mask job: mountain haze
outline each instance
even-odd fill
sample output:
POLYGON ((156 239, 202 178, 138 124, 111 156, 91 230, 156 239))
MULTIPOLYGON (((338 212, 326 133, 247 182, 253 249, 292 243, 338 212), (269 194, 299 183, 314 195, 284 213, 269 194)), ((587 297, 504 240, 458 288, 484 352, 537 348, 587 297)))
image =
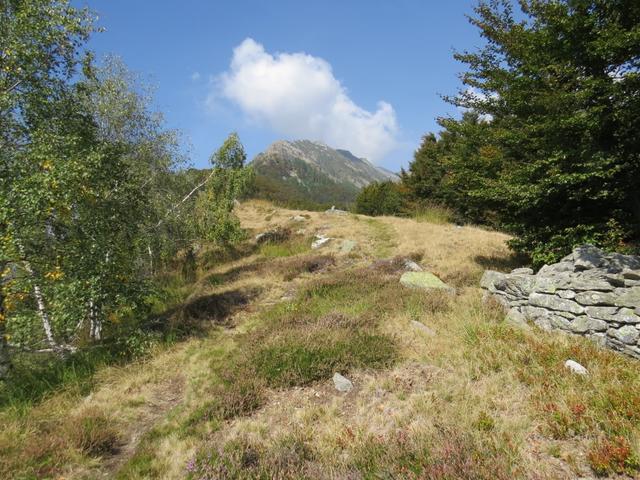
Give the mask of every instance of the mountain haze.
POLYGON ((298 204, 315 203, 321 205, 331 204, 344 205, 352 203, 361 188, 375 181, 398 180, 397 175, 375 166, 364 158, 358 158, 349 151, 341 149, 334 149, 324 144, 307 140, 277 141, 255 157, 252 163, 257 175, 257 186, 261 196, 277 201, 298 204))

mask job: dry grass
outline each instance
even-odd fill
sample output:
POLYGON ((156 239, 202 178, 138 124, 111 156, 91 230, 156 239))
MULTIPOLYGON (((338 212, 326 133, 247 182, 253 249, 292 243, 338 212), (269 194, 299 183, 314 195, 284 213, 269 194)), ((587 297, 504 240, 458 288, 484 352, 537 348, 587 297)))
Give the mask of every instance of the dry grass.
POLYGON ((504 313, 494 305, 483 303, 476 283, 485 268, 506 269, 518 265, 505 246, 506 235, 480 229, 383 217, 375 218, 276 209, 264 202, 249 202, 238 208, 243 224, 255 233, 279 227, 305 233, 276 242, 266 251, 251 242, 231 254, 206 250, 200 253, 198 278, 186 303, 175 313, 197 324, 207 324, 202 333, 154 356, 149 362, 101 371, 91 396, 64 390, 26 412, 0 412, 0 473, 5 479, 20 471, 23 477, 98 478, 102 473, 124 479, 161 478, 266 478, 549 479, 639 476, 640 448, 640 368, 638 362, 598 348, 584 339, 515 328, 503 322, 504 313), (409 256, 459 289, 457 296, 404 289, 399 284, 401 260, 409 256), (350 377, 355 388, 346 395, 336 392, 330 379, 335 370, 350 377), (574 376, 562 366, 569 357, 588 367, 589 377, 574 376), (337 239, 316 252, 307 250, 313 235, 319 233, 337 239), (356 240, 357 248, 347 255, 340 253, 340 239, 356 240), (293 222, 292 215, 307 213, 305 222, 293 222), (66 418, 77 419, 69 429, 66 418), (429 329, 415 327, 417 321, 429 329))

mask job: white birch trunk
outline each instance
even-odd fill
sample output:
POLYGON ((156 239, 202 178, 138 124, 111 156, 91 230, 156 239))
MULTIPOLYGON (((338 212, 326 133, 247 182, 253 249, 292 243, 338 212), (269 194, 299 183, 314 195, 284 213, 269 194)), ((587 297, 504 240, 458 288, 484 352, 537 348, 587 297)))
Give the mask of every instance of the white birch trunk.
POLYGON ((90 338, 95 341, 99 341, 101 338, 102 322, 98 317, 94 301, 90 300, 89 310, 90 330, 90 338))

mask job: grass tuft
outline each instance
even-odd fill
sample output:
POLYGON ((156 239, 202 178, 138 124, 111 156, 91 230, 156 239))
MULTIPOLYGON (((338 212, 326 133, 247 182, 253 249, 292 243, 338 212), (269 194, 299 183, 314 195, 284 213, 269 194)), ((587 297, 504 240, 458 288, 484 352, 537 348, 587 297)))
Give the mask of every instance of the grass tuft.
POLYGON ((432 205, 425 205, 421 206, 414 211, 411 216, 415 221, 440 225, 444 225, 453 223, 455 216, 453 211, 446 207, 434 204, 432 205))
POLYGON ((261 244, 258 251, 261 256, 268 259, 273 258, 290 257, 290 256, 302 254, 311 250, 311 242, 308 238, 301 236, 296 236, 281 242, 268 242, 261 244))

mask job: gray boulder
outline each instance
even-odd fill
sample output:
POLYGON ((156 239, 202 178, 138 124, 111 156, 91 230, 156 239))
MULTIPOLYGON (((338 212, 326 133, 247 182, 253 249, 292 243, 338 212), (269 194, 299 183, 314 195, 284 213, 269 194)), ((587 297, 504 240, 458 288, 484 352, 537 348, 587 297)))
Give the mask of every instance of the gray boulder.
POLYGON ((350 380, 339 373, 335 372, 333 376, 334 387, 340 392, 347 393, 353 389, 353 384, 350 380))

